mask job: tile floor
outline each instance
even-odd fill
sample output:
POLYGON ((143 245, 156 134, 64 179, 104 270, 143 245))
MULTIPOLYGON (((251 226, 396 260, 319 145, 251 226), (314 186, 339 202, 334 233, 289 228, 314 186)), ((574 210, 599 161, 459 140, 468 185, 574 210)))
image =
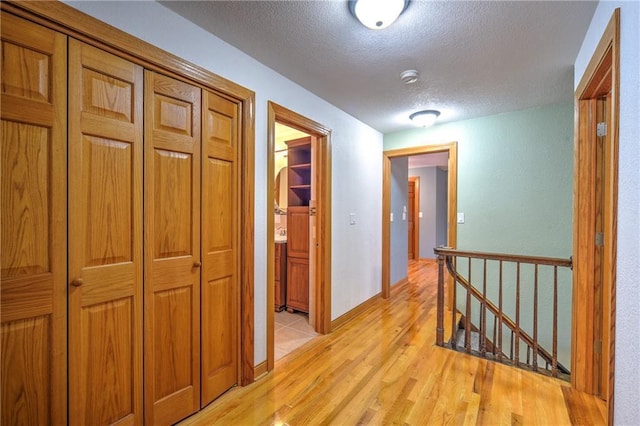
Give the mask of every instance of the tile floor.
POLYGON ((290 313, 285 310, 275 313, 275 359, 278 360, 313 339, 317 334, 308 322, 308 315, 300 312, 290 313))

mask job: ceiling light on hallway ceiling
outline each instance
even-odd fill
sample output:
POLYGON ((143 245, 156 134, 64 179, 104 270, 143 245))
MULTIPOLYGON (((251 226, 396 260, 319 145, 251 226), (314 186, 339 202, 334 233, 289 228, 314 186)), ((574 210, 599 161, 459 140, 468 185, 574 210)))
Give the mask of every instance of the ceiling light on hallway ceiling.
POLYGON ((409 117, 416 126, 423 127, 427 127, 433 124, 440 114, 440 112, 436 110, 422 110, 424 111, 419 111, 412 114, 409 117))
POLYGON ((366 27, 372 29, 384 29, 393 23, 407 7, 409 0, 349 0, 349 8, 352 14, 366 27))
POLYGON ((404 70, 400 75, 401 81, 406 84, 410 84, 415 83, 418 79, 419 75, 417 70, 404 70))

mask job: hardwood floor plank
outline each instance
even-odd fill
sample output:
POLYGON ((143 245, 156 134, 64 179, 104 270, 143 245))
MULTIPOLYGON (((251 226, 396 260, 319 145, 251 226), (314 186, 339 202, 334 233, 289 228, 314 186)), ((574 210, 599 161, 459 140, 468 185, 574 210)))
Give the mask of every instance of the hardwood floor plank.
MULTIPOLYGON (((317 337, 306 345, 276 362, 275 370, 267 374, 254 384, 231 390, 197 414, 185 420, 181 425, 387 425, 462 424, 466 425, 523 424, 541 425, 604 424, 604 401, 571 389, 569 383, 435 346, 437 264, 430 262, 414 261, 409 264, 409 281, 388 300, 379 299, 368 309, 330 334, 317 337)), ((451 313, 445 316, 445 335, 450 335, 451 313)))

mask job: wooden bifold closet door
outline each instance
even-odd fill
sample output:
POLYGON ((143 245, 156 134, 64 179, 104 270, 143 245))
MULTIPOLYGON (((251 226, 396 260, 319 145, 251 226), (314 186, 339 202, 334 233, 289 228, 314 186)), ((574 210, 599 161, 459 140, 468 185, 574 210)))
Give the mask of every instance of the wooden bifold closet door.
POLYGON ((103 50, 2 11, 2 64, 1 212, 1 399, 0 424, 106 425, 173 424, 195 412, 238 383, 240 328, 239 254, 239 147, 242 111, 240 102, 158 73, 103 50))
POLYGON ((213 93, 203 91, 203 117, 202 240, 203 268, 201 304, 202 324, 202 406, 206 405, 238 382, 238 343, 240 339, 239 324, 238 247, 238 219, 239 214, 237 145, 239 129, 239 113, 237 104, 213 93))
POLYGON ((150 424, 171 424, 198 410, 200 406, 200 276, 201 268, 200 243, 201 89, 150 71, 145 71, 145 303, 145 421, 150 424))
POLYGON ((66 166, 67 38, 63 35, 3 12, 1 18, 2 43, 0 48, 2 85, 0 181, 1 295, 0 303, 1 323, 1 413, 0 424, 65 424, 67 420, 67 367, 66 298, 67 285, 66 206, 66 166))
POLYGON ((142 160, 143 144, 143 71, 141 67, 78 41, 71 39, 69 43, 69 261, 69 420, 71 424, 142 424, 142 160))

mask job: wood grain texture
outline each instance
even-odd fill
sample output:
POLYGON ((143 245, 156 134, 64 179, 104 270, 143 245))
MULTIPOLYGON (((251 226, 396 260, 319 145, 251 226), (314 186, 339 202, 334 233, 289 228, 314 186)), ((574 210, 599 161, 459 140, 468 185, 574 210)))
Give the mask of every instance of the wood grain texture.
POLYGON ((69 366, 69 419, 72 424, 97 424, 121 422, 128 424, 142 424, 142 216, 143 72, 141 67, 73 39, 69 43, 69 169, 69 246, 69 366))
POLYGON ((601 395, 607 402, 607 421, 613 422, 615 331, 617 216, 619 107, 620 11, 616 8, 579 83, 575 93, 574 188, 574 267, 573 282, 574 286, 572 344, 572 369, 579 373, 572 377, 572 384, 578 390, 601 395), (607 132, 602 149, 597 150, 598 139, 594 131, 596 118, 607 122, 607 132), (595 248, 596 225, 604 235, 604 244, 602 248, 595 248), (599 99, 606 99, 605 109, 598 110, 599 99), (598 324, 593 326, 593 317, 598 318, 598 324), (594 348, 602 348, 601 354, 594 348), (596 274, 601 275, 599 280, 595 278, 596 274), (594 314, 594 309, 602 311, 594 314))
POLYGON ((145 422, 152 424, 168 424, 173 423, 198 410, 200 406, 200 298, 201 260, 201 88, 149 71, 145 71, 145 190, 144 194, 145 212, 145 313, 144 317, 145 339, 145 422))
MULTIPOLYGON (((377 299, 370 308, 332 333, 315 339, 307 345, 277 362, 274 371, 250 386, 232 390, 198 414, 184 421, 181 425, 238 424, 316 424, 320 425, 391 424, 421 425, 426 424, 538 424, 542 425, 605 424, 603 402, 594 397, 571 389, 566 382, 491 362, 435 346, 435 314, 437 265, 431 262, 410 262, 409 283, 389 299, 377 299)), ((444 326, 452 327, 449 320, 444 326)))
POLYGON ((309 309, 309 259, 289 256, 287 260, 287 283, 286 306, 289 311, 295 310, 308 313, 309 309))
POLYGON ((231 387, 239 383, 240 306, 239 269, 239 233, 238 222, 240 195, 238 157, 239 112, 237 103, 210 92, 203 91, 202 136, 202 268, 201 305, 201 329, 202 385, 201 407, 207 404, 231 387))
POLYGON ((67 422, 67 329, 66 242, 67 226, 66 201, 67 65, 67 40, 64 35, 3 12, 1 16, 1 83, 0 196, 0 242, 1 262, 0 283, 1 349, 0 367, 1 381, 0 424, 63 424, 67 422))
POLYGON ((291 310, 295 309, 300 311, 309 313, 310 287, 309 240, 309 215, 309 207, 293 206, 289 206, 287 210, 287 228, 288 232, 287 243, 287 279, 286 302, 287 309, 291 310))
POLYGON ((274 310, 278 312, 282 311, 284 309, 286 302, 287 276, 287 242, 275 244, 274 276, 274 310))
POLYGON ((420 226, 419 216, 420 208, 420 177, 409 177, 408 188, 408 238, 409 242, 408 253, 408 258, 411 260, 416 260, 420 258, 420 244, 419 246, 420 226))

